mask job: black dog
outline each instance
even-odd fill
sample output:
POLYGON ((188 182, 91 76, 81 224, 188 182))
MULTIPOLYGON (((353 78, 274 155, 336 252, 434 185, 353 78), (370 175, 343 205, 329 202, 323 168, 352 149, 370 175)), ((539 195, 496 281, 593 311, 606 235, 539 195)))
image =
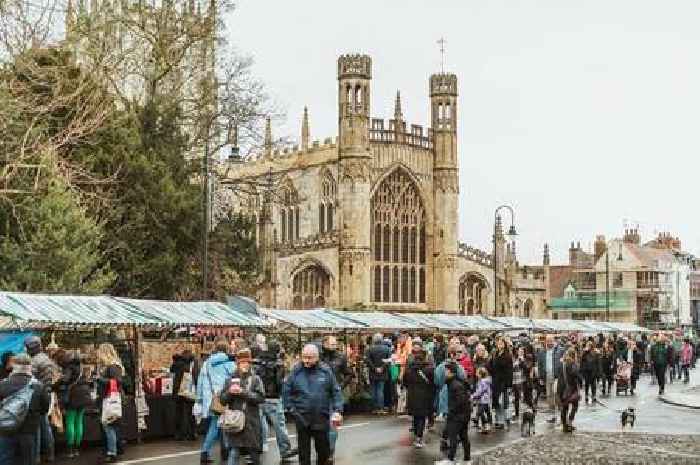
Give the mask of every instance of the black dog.
POLYGON ((535 434, 535 426, 536 410, 526 410, 522 412, 521 429, 521 437, 527 437, 531 436, 535 434))
POLYGON ((621 424, 623 429, 629 424, 633 429, 636 417, 635 410, 632 406, 621 412, 621 424))

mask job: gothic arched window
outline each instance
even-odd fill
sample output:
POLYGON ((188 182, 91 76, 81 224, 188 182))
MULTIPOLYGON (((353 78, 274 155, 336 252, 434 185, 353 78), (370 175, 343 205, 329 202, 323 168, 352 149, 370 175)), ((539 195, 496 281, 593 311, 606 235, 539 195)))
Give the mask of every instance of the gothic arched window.
POLYGON ((280 195, 281 199, 280 211, 281 235, 281 241, 290 243, 299 238, 300 228, 300 211, 298 206, 299 202, 299 197, 291 182, 288 179, 285 184, 281 187, 280 195))
POLYGON ((322 234, 332 231, 334 228, 334 209, 336 198, 336 194, 337 190, 335 181, 330 173, 328 172, 322 175, 319 209, 319 232, 322 234))
POLYGON ((371 201, 372 245, 374 252, 375 276, 373 302, 412 303, 426 303, 426 288, 425 213, 418 189, 405 171, 397 169, 384 179, 376 191, 371 201))
POLYGON ((330 294, 330 278, 327 272, 319 265, 311 265, 302 269, 295 274, 292 280, 292 304, 294 309, 308 309, 323 306, 328 302, 330 294))

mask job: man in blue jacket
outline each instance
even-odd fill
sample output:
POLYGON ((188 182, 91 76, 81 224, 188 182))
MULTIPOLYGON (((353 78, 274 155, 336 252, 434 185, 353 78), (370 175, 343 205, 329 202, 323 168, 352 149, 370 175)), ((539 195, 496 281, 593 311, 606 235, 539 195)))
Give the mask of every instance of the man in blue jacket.
POLYGON ((340 388, 330 367, 319 363, 319 351, 317 345, 307 344, 302 351, 302 362, 296 365, 286 380, 283 389, 283 403, 289 410, 296 423, 300 465, 311 465, 311 439, 313 438, 318 459, 318 464, 326 464, 330 462, 329 428, 331 421, 336 428, 342 421, 342 415, 343 401, 340 388))

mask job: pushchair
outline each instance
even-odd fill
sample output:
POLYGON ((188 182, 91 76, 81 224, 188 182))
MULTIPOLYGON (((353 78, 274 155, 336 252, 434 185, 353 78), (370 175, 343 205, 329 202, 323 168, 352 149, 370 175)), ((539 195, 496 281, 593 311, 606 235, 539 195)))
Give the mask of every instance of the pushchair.
POLYGON ((620 395, 621 391, 625 393, 625 395, 629 394, 631 387, 632 364, 624 361, 619 363, 615 376, 616 388, 616 395, 620 395))

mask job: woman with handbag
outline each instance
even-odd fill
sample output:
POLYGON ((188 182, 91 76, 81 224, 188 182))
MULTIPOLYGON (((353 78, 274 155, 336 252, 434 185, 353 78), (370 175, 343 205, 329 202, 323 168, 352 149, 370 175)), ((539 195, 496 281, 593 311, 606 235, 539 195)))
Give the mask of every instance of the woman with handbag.
POLYGON ((123 396, 122 378, 124 374, 124 367, 113 345, 105 343, 100 345, 97 350, 97 358, 100 366, 104 367, 97 383, 97 404, 100 411, 100 417, 105 440, 105 462, 116 462, 118 449, 122 411, 121 409, 123 396))
POLYGON ((246 452, 249 456, 251 465, 259 465, 263 442, 259 405, 265 401, 264 387, 261 378, 251 371, 252 358, 250 349, 242 349, 237 352, 236 357, 238 364, 237 371, 227 380, 220 397, 221 403, 225 405, 226 409, 219 422, 225 436, 225 446, 228 450, 228 465, 239 465, 242 452, 246 452))
POLYGON ((415 435, 414 447, 419 448, 423 448, 423 436, 427 418, 432 414, 433 409, 435 389, 434 378, 434 367, 427 361, 426 352, 422 348, 414 353, 414 359, 408 366, 404 374, 403 383, 407 391, 407 413, 413 417, 413 431, 415 435))
POLYGON ((560 400, 562 428, 565 433, 572 433, 575 429, 572 425, 577 411, 580 398, 580 393, 579 391, 581 383, 578 365, 576 359, 576 350, 570 347, 565 354, 563 359, 562 368, 559 374, 557 384, 557 392, 560 400))

